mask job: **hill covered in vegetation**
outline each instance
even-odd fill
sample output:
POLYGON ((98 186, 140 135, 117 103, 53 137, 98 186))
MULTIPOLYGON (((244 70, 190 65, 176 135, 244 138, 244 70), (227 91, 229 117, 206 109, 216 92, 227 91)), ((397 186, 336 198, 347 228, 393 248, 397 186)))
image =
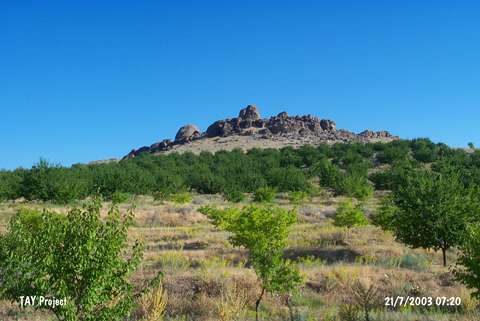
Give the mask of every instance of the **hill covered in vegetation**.
POLYGON ((444 144, 435 144, 427 139, 399 140, 388 143, 355 143, 311 146, 307 145, 297 148, 287 147, 279 149, 252 149, 245 152, 240 150, 222 151, 216 153, 202 152, 196 155, 190 152, 153 155, 149 153, 143 153, 136 157, 116 162, 89 165, 79 164, 68 167, 50 164, 43 160, 29 169, 21 169, 0 172, 0 199, 18 199, 50 201, 62 203, 95 195, 100 195, 106 199, 111 199, 115 194, 122 193, 150 195, 164 195, 192 190, 204 194, 222 193, 231 198, 238 193, 253 192, 263 187, 273 188, 279 192, 288 191, 303 191, 311 193, 321 186, 331 189, 337 194, 362 198, 371 194, 374 189, 381 190, 391 189, 403 171, 414 168, 428 168, 434 171, 442 171, 453 168, 460 172, 464 183, 470 185, 480 183, 480 153, 451 148, 444 144))

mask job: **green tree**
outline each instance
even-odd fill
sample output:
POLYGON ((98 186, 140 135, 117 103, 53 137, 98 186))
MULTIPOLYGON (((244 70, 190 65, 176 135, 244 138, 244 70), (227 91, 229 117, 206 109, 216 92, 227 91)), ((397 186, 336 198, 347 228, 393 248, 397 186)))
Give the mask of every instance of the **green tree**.
POLYGON ((381 200, 380 205, 376 211, 371 218, 373 225, 379 226, 384 230, 389 231, 393 231, 393 222, 396 214, 397 208, 396 209, 392 196, 388 195, 381 200))
POLYGON ((297 217, 295 212, 271 206, 247 206, 242 209, 234 208, 222 210, 210 207, 205 207, 200 210, 211 219, 215 225, 231 233, 230 242, 235 246, 242 246, 248 250, 249 258, 261 284, 261 291, 255 305, 256 319, 258 321, 258 310, 265 292, 274 293, 289 293, 302 281, 297 267, 283 257, 283 253, 286 246, 290 227, 296 222, 297 217))
POLYGON ((274 201, 276 194, 276 189, 271 187, 265 186, 266 187, 261 187, 254 191, 253 196, 253 200, 256 202, 271 203, 274 201))
POLYGON ((127 230, 132 222, 132 213, 122 216, 114 206, 105 219, 100 219, 100 203, 95 201, 83 207, 72 209, 66 216, 51 212, 37 212, 23 209, 10 220, 7 233, 0 237, 0 278, 2 282, 0 297, 16 301, 20 295, 34 295, 47 297, 66 298, 66 305, 53 308, 46 306, 40 307, 52 311, 59 320, 72 321, 100 321, 123 320, 135 309, 137 295, 129 278, 138 266, 142 256, 142 246, 137 241, 132 248, 127 248, 127 230))
POLYGON ((446 254, 447 250, 458 245, 468 224, 478 219, 478 193, 472 188, 466 188, 458 172, 453 169, 445 170, 439 173, 428 170, 414 170, 406 171, 401 183, 394 188, 392 195, 396 210, 391 223, 392 230, 398 240, 413 247, 431 248, 435 250, 441 250, 443 257, 443 265, 446 266, 447 262, 446 254))
POLYGON ((352 200, 348 199, 341 202, 338 207, 334 220, 334 226, 345 227, 350 228, 356 226, 362 226, 368 224, 368 222, 360 206, 354 206, 352 200))
POLYGON ((239 189, 235 187, 230 187, 232 188, 229 188, 223 193, 225 198, 229 201, 234 203, 238 203, 244 200, 245 199, 245 195, 239 189))
POLYGON ((305 203, 310 197, 310 196, 307 192, 301 191, 293 191, 295 192, 290 192, 288 195, 289 200, 292 204, 299 205, 305 203))
POLYGON ((474 289, 473 296, 480 299, 480 224, 476 223, 468 226, 461 245, 460 247, 461 251, 457 262, 459 267, 455 270, 457 278, 468 287, 474 289))

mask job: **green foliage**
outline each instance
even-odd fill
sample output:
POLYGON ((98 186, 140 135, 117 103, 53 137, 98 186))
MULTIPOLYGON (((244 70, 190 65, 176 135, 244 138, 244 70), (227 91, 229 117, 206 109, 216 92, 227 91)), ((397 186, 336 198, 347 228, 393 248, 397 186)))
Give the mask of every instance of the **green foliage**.
POLYGON ((428 269, 431 265, 431 263, 425 255, 412 253, 410 253, 403 255, 400 259, 399 263, 399 267, 413 270, 418 271, 424 271, 428 269))
POLYGON ((308 193, 303 191, 293 191, 295 192, 290 192, 288 195, 289 200, 292 204, 299 205, 305 203, 309 198, 310 197, 308 193))
POLYGON ((22 187, 22 183, 24 172, 24 170, 16 170, 11 172, 2 170, 0 170, 0 201, 5 200, 15 199, 21 197, 22 195, 21 191, 22 187))
POLYGON ((199 193, 223 193, 233 201, 238 201, 241 193, 253 193, 261 187, 271 186, 279 192, 310 191, 315 188, 317 178, 320 186, 332 190, 335 194, 364 199, 372 194, 373 189, 369 179, 374 183, 376 189, 391 190, 401 182, 407 168, 418 168, 427 163, 435 171, 447 164, 454 164, 461 172, 464 183, 468 185, 480 185, 480 151, 466 151, 459 149, 453 149, 444 144, 434 144, 427 139, 417 139, 410 141, 402 140, 384 144, 342 144, 311 146, 306 145, 296 149, 289 147, 278 149, 252 149, 246 152, 240 150, 220 151, 215 153, 203 152, 198 155, 191 153, 160 155, 142 154, 132 159, 93 165, 76 164, 68 168, 52 164, 42 159, 30 169, 18 169, 14 171, 0 171, 0 200, 22 198, 29 200, 49 201, 62 204, 100 194, 105 199, 112 199, 114 193, 127 193, 131 195, 147 194, 162 199, 183 191, 195 191, 199 193), (391 164, 379 168, 382 163, 391 164), (372 171, 374 165, 378 168, 372 171))
POLYGON ((469 288, 474 289, 473 296, 480 299, 480 225, 478 222, 468 226, 463 238, 463 241, 460 247, 461 251, 457 261, 459 267, 455 270, 457 278, 469 288))
POLYGON ((302 280, 297 267, 287 260, 283 259, 283 253, 287 243, 289 229, 296 221, 297 217, 295 212, 271 206, 248 206, 241 209, 233 208, 222 210, 210 207, 205 207, 199 210, 209 217, 215 225, 231 233, 229 240, 235 246, 245 247, 248 251, 250 261, 261 282, 262 292, 257 301, 257 312, 264 291, 272 293, 287 293, 293 290, 302 280))
POLYGON ((322 159, 314 165, 313 169, 313 173, 317 175, 320 181, 320 185, 326 187, 335 188, 335 187, 340 179, 341 174, 340 170, 327 159, 322 159))
POLYGON ((334 220, 334 226, 352 228, 350 227, 367 225, 368 221, 365 216, 362 210, 359 206, 354 206, 352 200, 348 199, 341 202, 338 207, 334 220))
POLYGON ((342 170, 327 159, 324 159, 315 164, 313 172, 319 177, 320 183, 321 186, 328 187, 334 190, 337 195, 344 195, 360 199, 364 199, 372 195, 373 189, 370 185, 367 178, 367 172, 368 166, 362 162, 355 163, 355 162, 348 163, 347 167, 343 170, 342 170))
POLYGON ((451 247, 458 246, 468 223, 478 221, 479 207, 478 192, 472 188, 467 188, 456 171, 452 169, 441 173, 425 170, 411 170, 405 173, 402 184, 397 185, 392 193, 393 201, 396 208, 390 226, 398 240, 413 247, 432 248, 436 250, 441 249, 444 257, 444 265, 446 265, 446 251, 451 247))
POLYGON ((235 188, 230 188, 232 189, 229 189, 224 192, 224 196, 226 199, 227 200, 234 203, 238 203, 244 200, 245 199, 245 195, 239 189, 235 188))
POLYGON ((269 171, 268 176, 268 184, 271 186, 275 186, 277 190, 282 191, 306 191, 310 188, 310 184, 308 180, 303 171, 298 168, 291 166, 283 167, 275 168, 269 171))
POLYGON ((164 202, 168 200, 169 200, 171 193, 170 193, 163 191, 155 191, 157 192, 153 192, 153 197, 155 201, 164 202))
POLYGON ((261 187, 254 191, 253 196, 253 200, 256 202, 272 203, 274 201, 277 192, 276 189, 271 187, 265 186, 266 187, 261 187))
POLYGON ((127 193, 119 192, 117 191, 112 194, 112 202, 115 204, 119 204, 127 202, 130 198, 130 195, 127 193))
POLYGON ((87 194, 88 184, 88 179, 82 177, 77 175, 78 173, 74 171, 70 171, 58 165, 53 165, 42 159, 38 163, 34 165, 30 171, 25 172, 22 183, 22 195, 29 200, 33 200, 52 201, 58 203, 65 204, 76 199, 83 199, 87 194))
POLYGON ((7 233, 0 237, 0 278, 2 282, 0 298, 17 301, 20 295, 41 295, 47 297, 67 298, 66 305, 53 308, 42 306, 41 308, 52 310, 60 320, 79 320, 98 321, 123 320, 134 310, 136 297, 129 278, 138 266, 142 255, 142 247, 138 242, 131 248, 127 249, 127 230, 132 221, 132 213, 123 217, 114 206, 109 212, 105 220, 100 218, 100 203, 95 201, 80 208, 74 208, 65 216, 51 212, 37 212, 29 210, 22 210, 10 220, 7 233))
POLYGON ((428 139, 424 138, 422 139, 416 139, 411 142, 411 148, 413 153, 413 157, 418 161, 424 163, 430 163, 436 160, 438 156, 438 147, 428 139))
POLYGON ((393 164, 394 162, 406 159, 410 153, 409 141, 395 141, 391 143, 384 146, 381 151, 377 154, 376 159, 378 162, 388 164, 393 164))
POLYGON ((373 215, 371 219, 373 224, 380 227, 384 230, 391 231, 395 228, 393 224, 397 209, 391 196, 387 196, 382 199, 379 207, 373 215))
POLYGON ((367 198, 373 194, 373 188, 368 182, 366 175, 362 175, 354 172, 351 172, 342 176, 335 187, 335 191, 339 194, 357 198, 358 199, 362 200, 367 198))
POLYGON ((191 202, 192 201, 192 197, 190 193, 186 192, 181 192, 183 193, 178 193, 172 194, 169 196, 169 200, 175 203, 180 204, 186 204, 191 202))

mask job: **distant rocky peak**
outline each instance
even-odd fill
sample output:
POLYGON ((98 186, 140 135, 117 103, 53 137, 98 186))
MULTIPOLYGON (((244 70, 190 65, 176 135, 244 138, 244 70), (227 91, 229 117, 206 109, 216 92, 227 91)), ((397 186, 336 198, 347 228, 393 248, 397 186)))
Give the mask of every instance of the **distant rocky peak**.
POLYGON ((239 114, 239 118, 243 119, 244 120, 256 120, 260 119, 260 114, 256 106, 254 105, 249 105, 245 108, 240 110, 239 114))
POLYGON ((214 121, 203 133, 195 124, 189 124, 181 127, 175 136, 175 140, 165 139, 150 146, 146 146, 133 150, 123 158, 130 158, 146 152, 154 153, 167 151, 179 145, 185 145, 198 140, 220 137, 239 136, 251 136, 255 139, 279 139, 314 142, 314 144, 344 142, 363 142, 380 141, 384 142, 398 139, 398 137, 392 135, 386 131, 375 132, 367 130, 359 134, 357 134, 344 130, 337 130, 335 121, 327 119, 321 119, 318 117, 310 115, 296 116, 291 116, 285 111, 281 112, 275 116, 268 118, 261 118, 258 108, 254 105, 250 105, 240 110, 237 118, 230 118, 214 121))

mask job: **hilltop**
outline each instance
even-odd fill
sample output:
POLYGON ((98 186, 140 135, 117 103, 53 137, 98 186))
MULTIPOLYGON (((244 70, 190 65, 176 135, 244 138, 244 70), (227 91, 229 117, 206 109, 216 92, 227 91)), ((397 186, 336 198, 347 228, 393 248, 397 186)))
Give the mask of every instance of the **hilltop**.
POLYGON ((366 130, 358 134, 342 129, 337 129, 335 121, 320 118, 312 115, 290 116, 284 111, 275 116, 268 118, 261 118, 258 108, 254 105, 249 105, 245 108, 240 110, 238 117, 214 121, 203 133, 195 124, 189 124, 181 127, 175 136, 174 140, 166 139, 148 146, 144 146, 130 151, 124 158, 131 158, 143 153, 166 153, 174 151, 180 152, 189 151, 196 153, 203 151, 231 150, 237 148, 246 150, 254 148, 280 148, 288 146, 298 147, 307 144, 312 145, 357 142, 361 143, 376 142, 388 142, 399 139, 398 136, 394 136, 387 131, 376 131, 366 130))

